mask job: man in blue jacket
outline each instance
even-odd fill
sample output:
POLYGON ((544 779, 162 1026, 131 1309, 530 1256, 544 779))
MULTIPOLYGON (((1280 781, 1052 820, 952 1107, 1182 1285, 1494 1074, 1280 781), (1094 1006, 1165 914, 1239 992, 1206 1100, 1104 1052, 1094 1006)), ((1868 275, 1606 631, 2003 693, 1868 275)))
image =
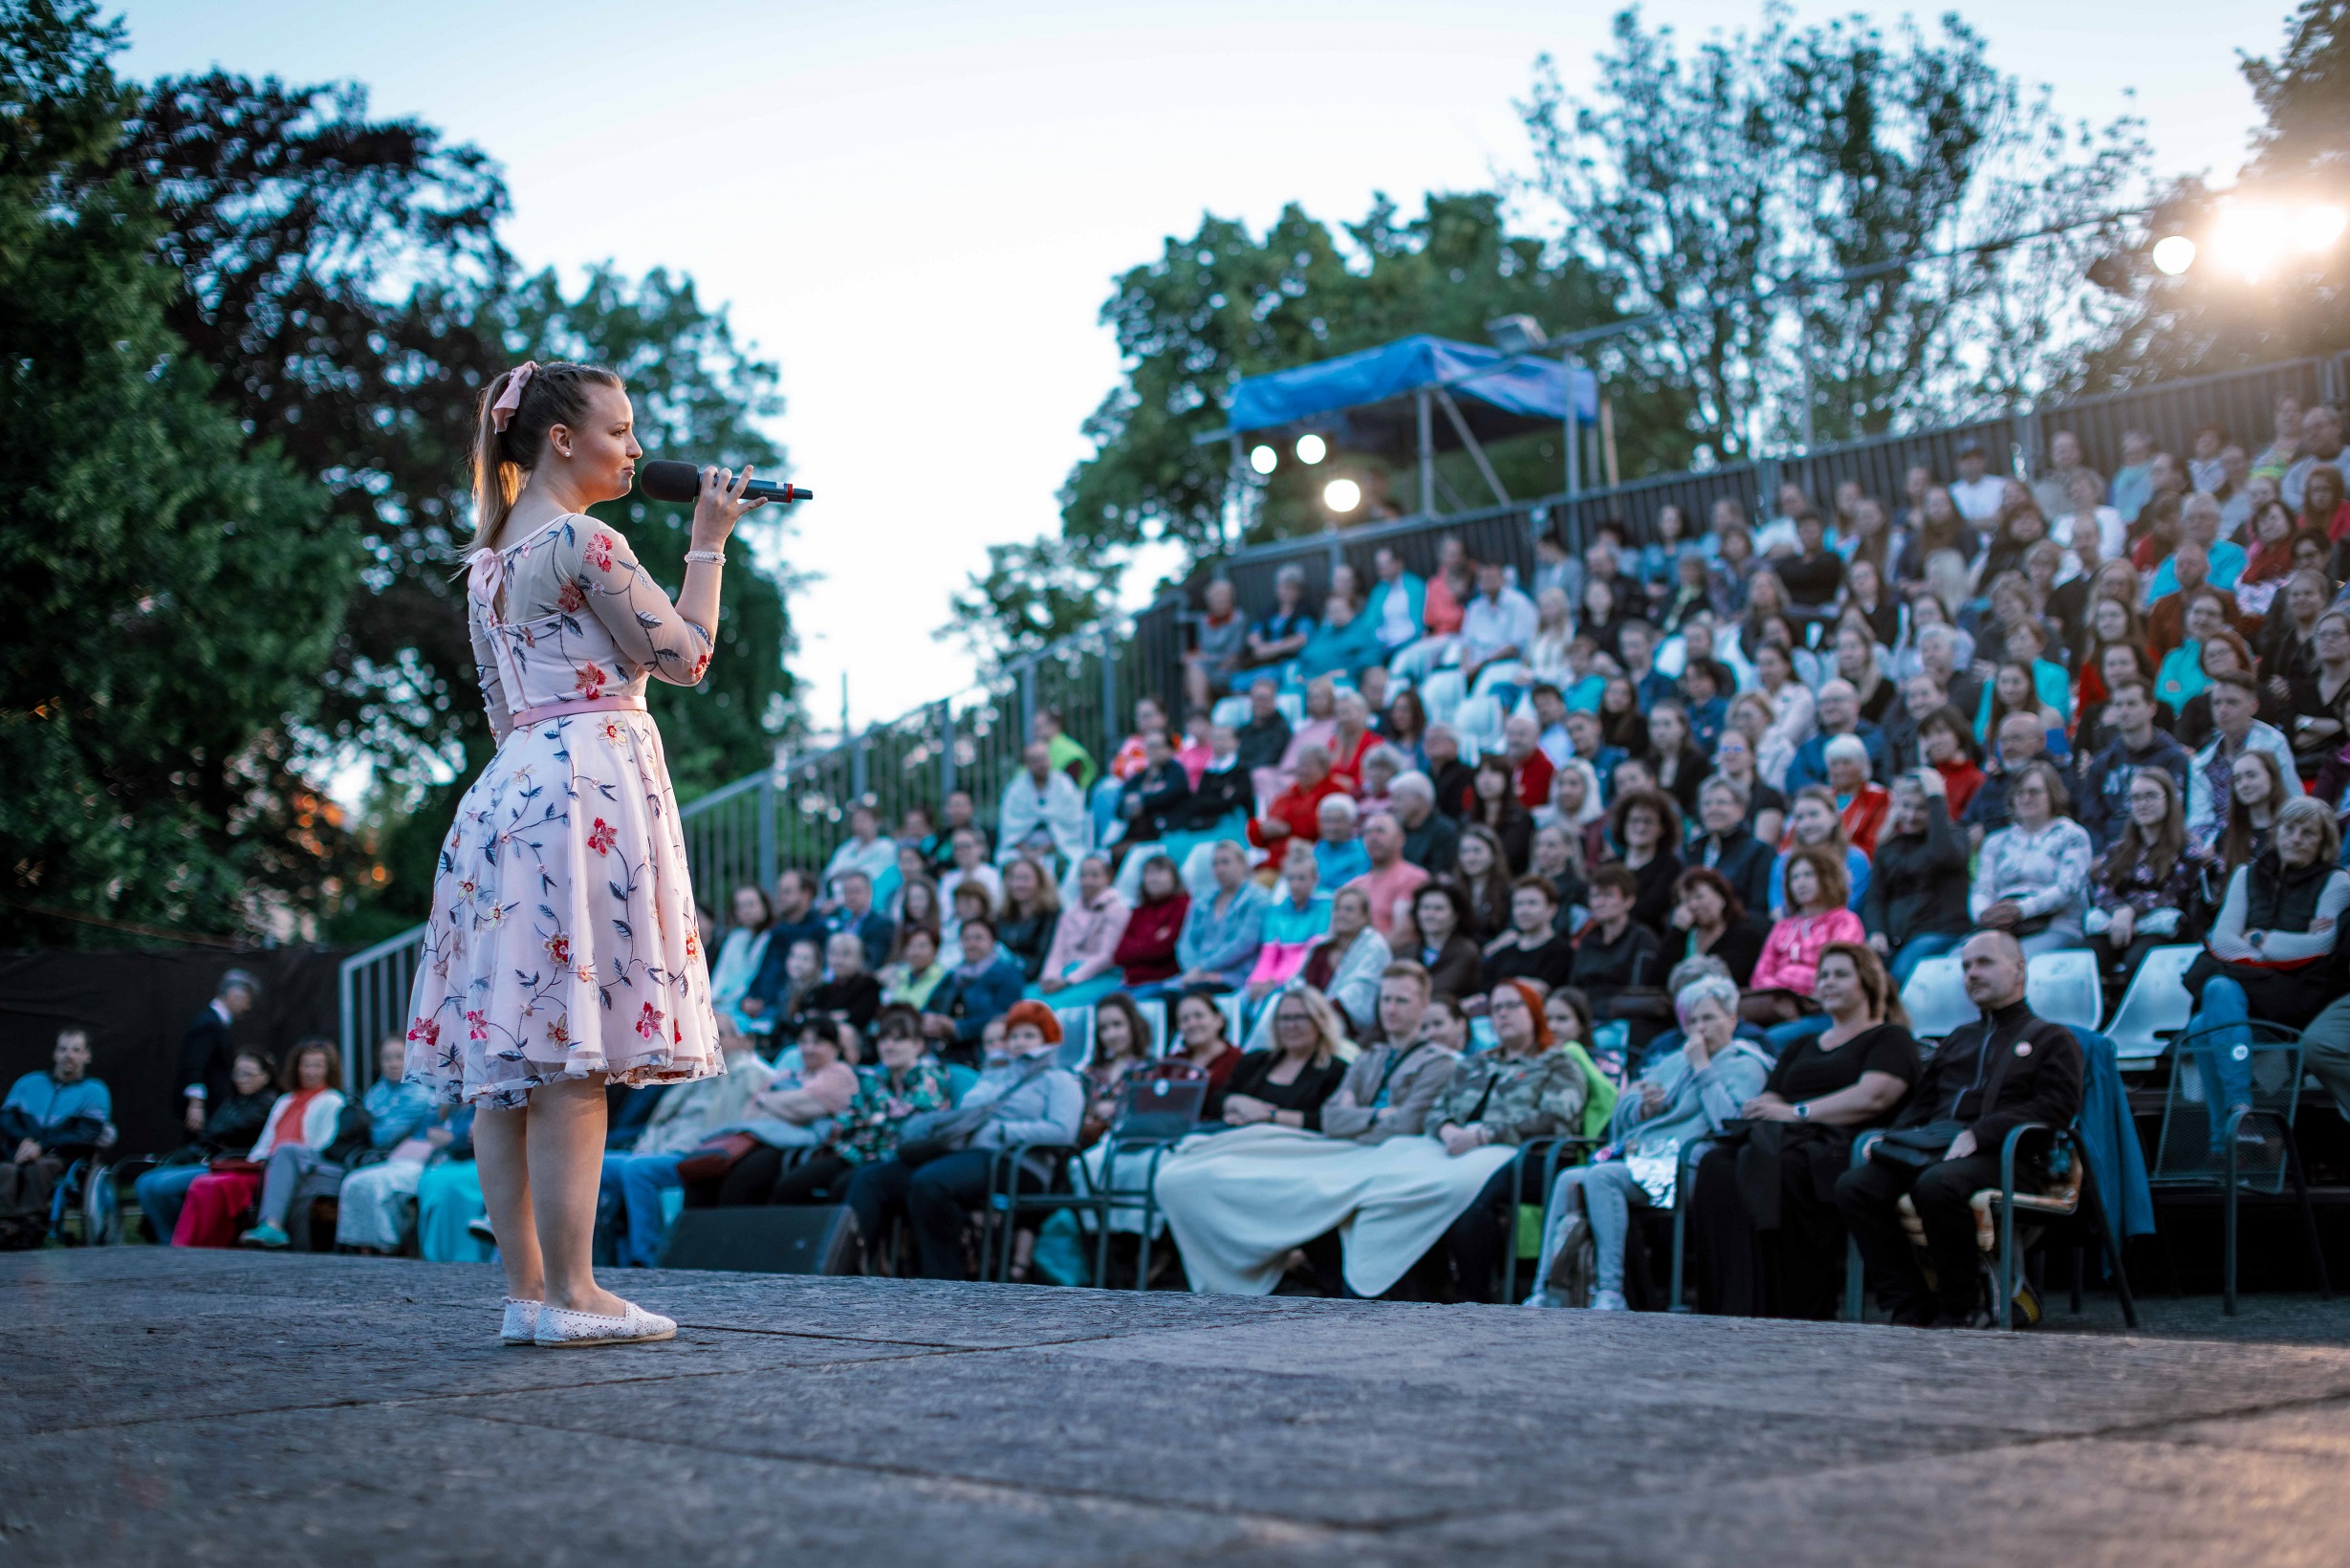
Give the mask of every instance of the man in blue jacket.
POLYGON ((1860 718, 1858 693, 1850 683, 1839 678, 1827 681, 1818 689, 1816 700, 1817 732, 1798 748, 1787 770, 1784 790, 1790 797, 1804 785, 1829 783, 1825 751, 1828 742, 1840 734, 1852 734, 1860 739, 1867 752, 1871 778, 1882 783, 1891 776, 1892 769, 1884 737, 1878 726, 1860 718))
POLYGON ((1007 1013, 1022 997, 1027 979, 1020 965, 1000 947, 993 923, 982 915, 965 919, 958 933, 964 962, 943 979, 926 1003, 922 1025, 925 1036, 938 1043, 940 1055, 947 1060, 975 1064, 980 1057, 982 1034, 988 1023, 1007 1013))
POLYGON ((11 1162, 19 1165, 47 1160, 62 1170, 63 1162, 88 1154, 111 1140, 111 1095, 105 1083, 88 1076, 91 1055, 86 1031, 69 1027, 57 1034, 51 1070, 27 1074, 16 1081, 0 1106, 0 1139, 5 1141, 11 1162))
POLYGON ((1351 679, 1365 666, 1384 664, 1386 656, 1378 640, 1371 617, 1360 611, 1345 595, 1335 593, 1327 597, 1323 620, 1310 635, 1295 664, 1295 677, 1300 684, 1324 675, 1340 675, 1351 679))

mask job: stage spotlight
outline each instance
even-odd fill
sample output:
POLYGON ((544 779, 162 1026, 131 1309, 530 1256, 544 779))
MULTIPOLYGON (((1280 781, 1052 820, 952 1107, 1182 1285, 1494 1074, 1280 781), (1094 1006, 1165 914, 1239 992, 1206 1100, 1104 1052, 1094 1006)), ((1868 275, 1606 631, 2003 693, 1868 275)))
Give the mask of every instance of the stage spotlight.
POLYGON ((2156 241, 2151 250, 2151 258, 2157 270, 2167 276, 2177 276, 2187 272, 2196 260, 2197 249, 2193 240, 2183 234, 2172 234, 2156 241))
POLYGON ((2329 205, 2315 205, 2299 212, 2296 221, 2296 236, 2303 250, 2319 251, 2330 248, 2342 237, 2346 225, 2350 225, 2350 218, 2341 207, 2329 205))
POLYGON ((1300 437, 1295 446, 1295 454, 1300 461, 1310 466, 1321 463, 1327 454, 1327 446, 1324 440, 1316 434, 1309 433, 1300 437))
POLYGON ((1325 506, 1333 512, 1342 514, 1352 512, 1360 505, 1361 493, 1360 486, 1353 480, 1341 478, 1328 482, 1322 492, 1325 506))
POLYGON ((1251 450, 1249 461, 1252 470, 1261 475, 1270 475, 1277 465, 1277 453, 1270 445, 1259 444, 1251 450))

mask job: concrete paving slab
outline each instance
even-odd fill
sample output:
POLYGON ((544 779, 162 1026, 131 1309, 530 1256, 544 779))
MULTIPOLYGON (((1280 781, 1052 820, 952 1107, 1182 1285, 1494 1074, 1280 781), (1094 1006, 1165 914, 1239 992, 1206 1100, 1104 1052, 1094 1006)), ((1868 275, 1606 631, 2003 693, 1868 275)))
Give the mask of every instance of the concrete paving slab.
POLYGON ((962 1486, 919 1475, 779 1463, 606 1434, 585 1445, 574 1435, 413 1405, 281 1413, 61 1436, 12 1444, 1 1465, 0 1557, 23 1568, 149 1568, 408 1564, 609 1568, 613 1565, 944 1564, 1024 1568, 1164 1562, 1183 1553, 1249 1545, 1255 1527, 1196 1511, 1157 1511, 1008 1488, 962 1486))
POLYGON ((676 1344, 578 1352, 509 1351, 490 1343, 500 1279, 489 1267, 130 1248, 0 1256, 0 1563, 54 1565, 563 1563, 1282 1564, 1849 1562, 1859 1564, 2350 1562, 2339 1479, 2350 1451, 2350 1307, 2293 1309, 2295 1343, 1996 1335, 1276 1298, 1258 1301, 913 1282, 656 1274, 627 1276, 628 1294, 686 1322, 676 1344))

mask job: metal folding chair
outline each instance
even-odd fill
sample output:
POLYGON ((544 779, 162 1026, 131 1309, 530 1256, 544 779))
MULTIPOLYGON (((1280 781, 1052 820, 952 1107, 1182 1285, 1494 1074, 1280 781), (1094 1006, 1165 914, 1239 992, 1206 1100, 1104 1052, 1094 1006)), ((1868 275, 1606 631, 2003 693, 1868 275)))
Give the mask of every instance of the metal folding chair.
POLYGON ((1512 1200, 1506 1244, 1501 1301, 1513 1305, 1517 1298, 1515 1288, 1520 1255, 1518 1228, 1521 1210, 1526 1202, 1525 1178, 1529 1165, 1538 1165, 1542 1174, 1537 1189, 1542 1233, 1547 1233, 1552 1193, 1561 1165, 1581 1163, 1599 1141, 1573 1135, 1528 1139, 1512 1163, 1512 1200))
POLYGON ((2299 1206, 2320 1297, 2331 1299, 2330 1282, 2293 1126, 2303 1075, 2299 1033, 2288 1026, 2257 1019, 2207 1026, 2180 1037, 2172 1061, 2151 1185, 2157 1194, 2216 1187, 2223 1209, 2223 1308, 2230 1316, 2236 1311, 2239 1196, 2244 1190, 2276 1197, 2290 1178, 2299 1206))
MULTIPOLYGON (((1991 1195, 1998 1225, 1992 1288, 2002 1329, 2013 1328, 2012 1313, 2018 1265, 2015 1216, 2019 1211, 2045 1220, 2068 1220, 2093 1229, 2101 1253, 2111 1268, 2126 1327, 2140 1326, 2115 1221, 2095 1183, 2094 1170, 2076 1127, 2053 1128, 2043 1123, 2028 1122, 2012 1129, 2001 1146, 2001 1186, 1991 1195), (2046 1133, 2068 1154, 2078 1180, 2072 1188, 2052 1193, 2022 1193, 2017 1190, 2015 1164, 2022 1138, 2028 1133, 2046 1133)), ((1848 1238, 1844 1321, 1865 1321, 1863 1264, 1856 1242, 1848 1238)), ((2082 1310, 2080 1251, 2077 1246, 2071 1286, 2071 1306, 2076 1316, 2082 1310)), ((1864 1162, 1873 1137, 1865 1135, 1853 1142, 1852 1165, 1864 1162)))

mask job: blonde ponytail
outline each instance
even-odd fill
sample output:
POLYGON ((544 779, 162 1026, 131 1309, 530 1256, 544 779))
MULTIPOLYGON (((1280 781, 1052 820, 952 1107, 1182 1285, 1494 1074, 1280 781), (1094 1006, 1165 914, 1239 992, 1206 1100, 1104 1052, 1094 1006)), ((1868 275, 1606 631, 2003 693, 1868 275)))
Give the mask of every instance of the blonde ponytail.
POLYGON ((620 375, 603 367, 558 361, 533 365, 503 431, 499 428, 493 410, 523 366, 501 373, 483 389, 478 401, 472 465, 475 543, 493 550, 500 546, 507 520, 537 461, 551 428, 557 425, 582 426, 590 412, 588 388, 599 384, 625 391, 620 375))

